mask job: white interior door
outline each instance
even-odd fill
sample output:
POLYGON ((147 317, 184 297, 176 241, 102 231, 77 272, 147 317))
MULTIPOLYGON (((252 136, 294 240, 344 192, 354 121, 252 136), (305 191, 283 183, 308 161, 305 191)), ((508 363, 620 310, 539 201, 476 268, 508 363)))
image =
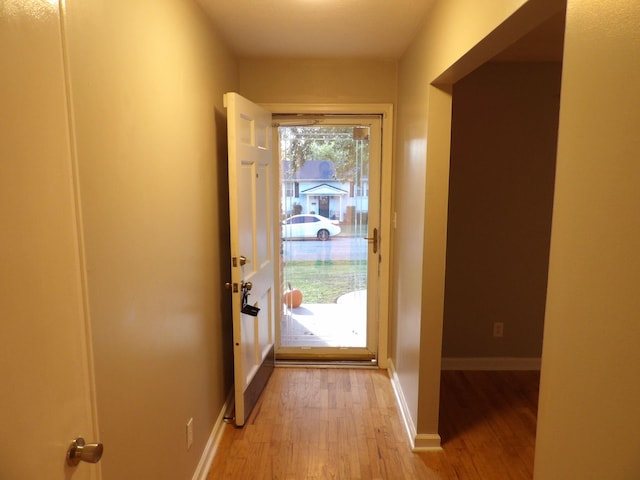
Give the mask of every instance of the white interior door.
MULTIPOLYGON (((100 465, 82 463, 73 467, 66 463, 67 450, 74 439, 81 436, 89 443, 97 440, 97 427, 94 421, 94 405, 90 378, 92 371, 87 348, 88 344, 82 296, 81 275, 68 163, 50 152, 41 152, 40 158, 32 157, 38 166, 13 155, 7 155, 4 147, 14 142, 0 142, 0 158, 12 158, 13 162, 0 162, 0 215, 3 225, 0 241, 0 376, 3 385, 0 403, 0 478, 16 480, 27 480, 40 478, 86 480, 99 478, 100 465)), ((27 149, 47 149, 41 142, 29 142, 27 149)))
POLYGON ((227 93, 224 98, 228 121, 230 232, 232 263, 231 285, 233 300, 234 383, 235 393, 235 422, 239 427, 244 424, 272 371, 274 364, 274 263, 274 204, 273 179, 274 173, 272 153, 271 113, 235 93, 227 93))
POLYGON ((9 2, 0 7, 0 43, 4 51, 0 57, 0 88, 1 121, 0 136, 0 376, 2 383, 0 398, 0 478, 9 480, 62 479, 86 480, 100 478, 100 465, 81 464, 74 466, 67 465, 66 454, 72 440, 81 436, 89 442, 96 441, 95 407, 90 380, 92 372, 83 304, 82 276, 68 127, 59 12, 57 3, 9 2), (40 14, 34 15, 36 4, 40 14))

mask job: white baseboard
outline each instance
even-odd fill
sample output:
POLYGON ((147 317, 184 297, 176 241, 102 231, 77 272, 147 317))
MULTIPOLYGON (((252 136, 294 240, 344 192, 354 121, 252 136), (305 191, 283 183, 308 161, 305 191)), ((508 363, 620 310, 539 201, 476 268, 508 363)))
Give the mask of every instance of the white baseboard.
POLYGON ((489 371, 508 370, 540 370, 541 364, 541 358, 498 357, 485 357, 465 358, 449 357, 442 359, 442 370, 485 370, 489 371))
POLYGON ((225 424, 224 419, 226 414, 229 410, 233 401, 233 389, 232 389, 222 409, 217 418, 211 433, 206 444, 202 455, 191 480, 206 480, 216 452, 221 440, 225 424))
POLYGON ((398 377, 393 362, 390 358, 388 361, 388 370, 391 382, 404 425, 411 445, 412 451, 428 451, 441 450, 441 437, 437 434, 417 434, 417 430, 411 415, 398 377))

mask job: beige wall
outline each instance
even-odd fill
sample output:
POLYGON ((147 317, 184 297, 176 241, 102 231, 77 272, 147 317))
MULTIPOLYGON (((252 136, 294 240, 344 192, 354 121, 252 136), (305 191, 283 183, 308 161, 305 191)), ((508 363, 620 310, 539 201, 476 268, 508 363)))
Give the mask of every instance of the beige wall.
POLYGON ((229 301, 223 285, 229 273, 225 114, 221 99, 224 91, 237 89, 237 64, 221 43, 200 8, 193 1, 111 0, 107 2, 67 2, 66 27, 70 68, 70 88, 79 178, 88 285, 89 313, 93 331, 100 437, 106 451, 102 464, 105 479, 164 479, 191 478, 232 384, 232 368, 229 301), (194 444, 187 452, 185 426, 191 416, 194 420, 194 444))
POLYGON ((312 59, 241 59, 239 63, 240 93, 247 98, 258 103, 395 103, 397 90, 397 62, 384 60, 334 60, 312 59))
POLYGON ((428 20, 400 62, 399 69, 395 207, 398 213, 394 255, 395 272, 392 283, 396 285, 392 317, 391 355, 406 402, 410 420, 416 427, 418 445, 431 446, 438 443, 437 435, 444 294, 451 110, 450 86, 563 7, 560 1, 491 1, 461 0, 437 2, 430 13, 428 20), (436 81, 443 89, 430 86, 436 81))
POLYGON ((637 218, 640 201, 640 137, 637 132, 640 121, 640 28, 640 4, 635 0, 613 2, 568 0, 556 181, 551 244, 550 268, 534 478, 541 480, 565 479, 569 478, 627 480, 638 479, 640 468, 640 308, 638 289, 640 282, 640 223, 637 218))
POLYGON ((559 107, 561 65, 552 63, 515 63, 487 63, 455 84, 453 90, 452 129, 443 344, 443 357, 526 357, 539 358, 541 354, 547 279, 559 107), (493 322, 504 322, 504 338, 494 338, 492 332, 493 322))

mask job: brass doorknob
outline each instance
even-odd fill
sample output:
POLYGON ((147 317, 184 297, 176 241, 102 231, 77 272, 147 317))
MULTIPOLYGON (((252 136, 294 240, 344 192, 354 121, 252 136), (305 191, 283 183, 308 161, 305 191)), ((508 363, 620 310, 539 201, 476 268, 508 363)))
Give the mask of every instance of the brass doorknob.
POLYGON ((67 452, 67 463, 72 466, 77 466, 81 460, 88 463, 96 463, 100 461, 103 453, 103 445, 100 443, 86 444, 84 438, 80 437, 72 442, 67 452))

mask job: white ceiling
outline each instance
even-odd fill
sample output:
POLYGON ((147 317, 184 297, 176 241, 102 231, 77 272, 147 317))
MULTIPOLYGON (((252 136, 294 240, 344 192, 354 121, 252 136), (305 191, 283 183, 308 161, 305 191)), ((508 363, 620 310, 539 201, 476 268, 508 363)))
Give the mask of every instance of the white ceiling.
POLYGON ((435 0, 197 0, 209 15, 225 40, 237 55, 243 57, 297 57, 334 58, 338 57, 387 58, 399 58, 405 50, 421 26, 428 11, 435 0))

